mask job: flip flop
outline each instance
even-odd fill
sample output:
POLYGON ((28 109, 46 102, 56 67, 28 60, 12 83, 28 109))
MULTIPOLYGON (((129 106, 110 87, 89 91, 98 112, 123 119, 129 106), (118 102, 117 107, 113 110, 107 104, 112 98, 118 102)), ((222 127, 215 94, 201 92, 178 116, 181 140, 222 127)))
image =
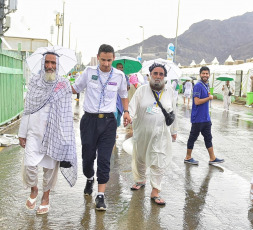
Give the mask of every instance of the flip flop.
POLYGON ((154 196, 156 197, 151 197, 151 201, 152 199, 156 204, 160 205, 164 205, 167 203, 165 202, 156 202, 157 200, 160 201, 161 199, 161 198, 159 195, 158 197, 154 196))
POLYGON ((137 183, 139 182, 135 183, 131 188, 131 190, 138 190, 142 188, 143 187, 145 187, 145 184, 141 183, 137 183), (135 185, 136 186, 140 186, 140 188, 138 188, 132 187, 135 185))
POLYGON ((26 202, 26 208, 29 210, 33 210, 35 208, 36 204, 37 196, 34 198, 32 198, 29 196, 26 202), (27 205, 27 201, 29 201, 31 204, 31 206, 35 205, 33 206, 35 207, 31 208, 27 205))
POLYGON ((40 215, 48 213, 50 208, 50 207, 49 203, 48 205, 40 205, 37 210, 36 213, 36 214, 40 215), (46 209, 46 211, 40 212, 37 211, 42 209, 46 209))

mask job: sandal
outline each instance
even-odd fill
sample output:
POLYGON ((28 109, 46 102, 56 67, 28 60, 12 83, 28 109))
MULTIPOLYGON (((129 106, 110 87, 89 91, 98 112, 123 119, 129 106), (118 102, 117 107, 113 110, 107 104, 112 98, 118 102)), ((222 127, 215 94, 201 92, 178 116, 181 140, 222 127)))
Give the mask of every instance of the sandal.
POLYGON ((143 187, 145 187, 145 183, 141 183, 137 182, 131 187, 131 190, 138 190, 143 187), (135 188, 139 186, 140 186, 139 188, 135 188), (136 187, 133 187, 134 186, 136 187))
POLYGON ((29 210, 33 210, 35 208, 36 204, 37 196, 34 198, 32 198, 29 196, 26 202, 26 208, 29 210), (27 205, 27 201, 28 201, 32 204, 31 205, 30 207, 27 205), (33 205, 35 207, 31 208, 33 205))
POLYGON ((45 214, 49 212, 50 205, 49 204, 47 205, 40 205, 37 210, 36 213, 39 215, 45 214), (38 211, 42 209, 47 209, 45 211, 41 212, 38 211))
POLYGON ((151 201, 152 199, 156 204, 161 205, 165 205, 166 204, 165 200, 164 202, 156 202, 159 201, 162 199, 159 195, 158 197, 154 196, 156 197, 151 197, 151 201))

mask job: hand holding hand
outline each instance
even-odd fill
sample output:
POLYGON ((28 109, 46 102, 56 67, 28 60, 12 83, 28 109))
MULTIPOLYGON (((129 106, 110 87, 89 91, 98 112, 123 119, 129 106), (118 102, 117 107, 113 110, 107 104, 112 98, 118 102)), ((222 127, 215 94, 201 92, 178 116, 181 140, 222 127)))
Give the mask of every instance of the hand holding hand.
POLYGON ((19 143, 22 148, 25 148, 26 142, 26 138, 23 138, 19 137, 19 143))

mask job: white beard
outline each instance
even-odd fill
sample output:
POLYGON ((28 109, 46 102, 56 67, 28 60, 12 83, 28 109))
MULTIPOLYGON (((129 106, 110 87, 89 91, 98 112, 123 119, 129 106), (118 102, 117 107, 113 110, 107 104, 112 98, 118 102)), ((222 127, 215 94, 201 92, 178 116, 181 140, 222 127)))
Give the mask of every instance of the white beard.
POLYGON ((55 81, 56 75, 56 73, 55 72, 49 73, 51 72, 46 72, 45 75, 45 79, 48 83, 49 82, 55 81))
POLYGON ((156 81, 152 78, 151 77, 150 84, 151 89, 158 91, 162 90, 164 88, 165 84, 164 78, 163 80, 160 80, 160 82, 156 81))

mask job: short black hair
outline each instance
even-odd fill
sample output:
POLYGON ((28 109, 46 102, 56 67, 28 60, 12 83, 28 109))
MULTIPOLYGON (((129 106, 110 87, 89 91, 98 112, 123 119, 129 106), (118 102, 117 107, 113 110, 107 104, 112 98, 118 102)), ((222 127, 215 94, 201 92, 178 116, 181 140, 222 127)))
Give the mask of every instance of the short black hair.
POLYGON ((121 65, 124 67, 122 63, 117 63, 116 66, 117 68, 120 64, 121 65))
POLYGON ((202 68, 201 66, 199 73, 201 74, 202 71, 208 71, 210 75, 210 70, 207 66, 203 66, 202 68))
POLYGON ((153 63, 149 68, 150 74, 152 72, 154 68, 159 67, 163 68, 164 72, 164 76, 166 77, 167 75, 167 71, 165 67, 166 66, 158 63, 153 63))
POLYGON ((115 56, 114 48, 111 46, 106 44, 102 44, 99 48, 98 53, 98 55, 103 52, 106 53, 113 53, 113 56, 115 56))

